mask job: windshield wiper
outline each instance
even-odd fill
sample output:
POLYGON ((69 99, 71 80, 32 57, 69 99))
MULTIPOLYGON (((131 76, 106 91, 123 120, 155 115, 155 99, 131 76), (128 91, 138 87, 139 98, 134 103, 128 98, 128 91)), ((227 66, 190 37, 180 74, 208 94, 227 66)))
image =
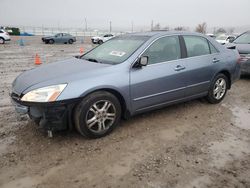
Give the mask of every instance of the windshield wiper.
POLYGON ((93 58, 89 58, 85 60, 92 62, 100 63, 102 63, 93 58))

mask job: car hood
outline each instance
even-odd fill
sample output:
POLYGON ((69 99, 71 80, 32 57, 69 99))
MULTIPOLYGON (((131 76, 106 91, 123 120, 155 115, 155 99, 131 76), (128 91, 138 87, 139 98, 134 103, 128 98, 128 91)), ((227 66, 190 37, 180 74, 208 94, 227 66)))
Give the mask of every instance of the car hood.
POLYGON ((41 37, 44 39, 53 38, 55 36, 43 36, 45 37, 41 37))
POLYGON ((241 54, 250 54, 250 44, 241 44, 233 43, 236 47, 236 48, 239 52, 241 54))
POLYGON ((66 83, 68 83, 77 79, 84 79, 84 77, 96 76, 100 75, 100 71, 101 71, 105 68, 112 66, 113 65, 97 63, 75 58, 71 58, 65 60, 45 65, 41 65, 40 67, 36 68, 26 71, 18 76, 14 81, 12 85, 12 89, 16 94, 21 95, 26 89, 30 88, 34 89, 51 85, 66 83))
POLYGON ((91 38, 93 39, 98 39, 102 38, 98 36, 94 36, 94 37, 91 38))

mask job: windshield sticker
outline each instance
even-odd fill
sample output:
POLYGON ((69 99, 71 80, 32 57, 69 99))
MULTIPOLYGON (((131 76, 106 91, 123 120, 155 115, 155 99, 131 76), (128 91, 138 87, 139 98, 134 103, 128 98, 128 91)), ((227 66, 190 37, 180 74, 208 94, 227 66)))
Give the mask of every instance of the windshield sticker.
POLYGON ((112 51, 108 54, 115 56, 121 57, 125 55, 127 53, 120 51, 112 51))

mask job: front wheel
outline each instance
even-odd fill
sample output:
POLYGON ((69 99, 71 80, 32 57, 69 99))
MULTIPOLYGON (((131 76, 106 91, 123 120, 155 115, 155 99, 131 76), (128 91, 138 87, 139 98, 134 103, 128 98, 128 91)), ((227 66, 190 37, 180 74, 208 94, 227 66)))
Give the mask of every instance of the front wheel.
POLYGON ((91 94, 84 98, 76 108, 74 114, 75 126, 78 132, 82 135, 89 138, 99 138, 105 136, 110 133, 111 133, 114 128, 119 124, 121 116, 121 106, 118 99, 112 94, 108 92, 104 91, 99 91, 101 92, 96 92, 91 94))
POLYGON ((228 84, 228 78, 223 74, 218 74, 214 79, 210 87, 207 98, 208 102, 215 104, 221 102, 225 96, 227 92, 228 84))
POLYGON ((53 44, 54 42, 54 40, 50 39, 49 42, 49 44, 53 44))
POLYGON ((100 40, 99 39, 98 44, 102 44, 103 42, 104 41, 100 40))
POLYGON ((2 38, 0 38, 0 44, 4 44, 5 42, 6 41, 2 38))

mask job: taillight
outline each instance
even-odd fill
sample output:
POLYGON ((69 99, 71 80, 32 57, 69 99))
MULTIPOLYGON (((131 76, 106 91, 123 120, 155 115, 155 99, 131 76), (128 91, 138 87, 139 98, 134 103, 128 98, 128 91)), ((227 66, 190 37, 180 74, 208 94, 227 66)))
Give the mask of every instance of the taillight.
POLYGON ((8 31, 7 33, 6 31, 6 35, 9 35, 8 31))

